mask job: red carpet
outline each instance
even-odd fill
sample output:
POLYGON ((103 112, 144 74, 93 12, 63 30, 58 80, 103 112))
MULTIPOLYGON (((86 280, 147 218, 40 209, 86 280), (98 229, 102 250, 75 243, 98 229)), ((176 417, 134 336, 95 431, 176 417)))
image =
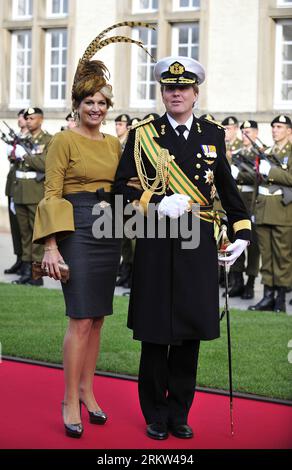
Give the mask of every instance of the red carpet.
POLYGON ((0 366, 0 414, 1 418, 0 449, 182 449, 292 449, 292 407, 238 398, 234 398, 234 411, 235 435, 231 438, 229 420, 229 397, 204 393, 197 393, 190 415, 189 424, 195 429, 195 438, 188 440, 181 440, 171 436, 165 441, 153 441, 145 436, 145 426, 139 407, 136 382, 97 376, 95 380, 95 394, 101 406, 109 414, 109 422, 104 426, 89 425, 87 413, 83 411, 84 434, 80 440, 67 438, 64 433, 61 417, 61 403, 63 392, 63 372, 60 370, 8 361, 4 361, 0 366))

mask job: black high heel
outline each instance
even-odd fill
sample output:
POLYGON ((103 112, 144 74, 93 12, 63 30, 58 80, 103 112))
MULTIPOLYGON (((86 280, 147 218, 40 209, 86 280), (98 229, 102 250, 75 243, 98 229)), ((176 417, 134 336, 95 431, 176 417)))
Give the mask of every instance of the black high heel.
POLYGON ((108 418, 106 414, 102 410, 96 411, 92 411, 94 412, 89 411, 84 402, 80 399, 79 401, 80 405, 80 409, 82 404, 84 405, 88 412, 89 417, 89 421, 91 424, 104 425, 106 422, 108 418))
MULTIPOLYGON (((79 438, 82 436, 83 432, 83 426, 81 422, 76 424, 66 424, 64 421, 65 434, 69 437, 75 438, 79 438)), ((63 421, 64 419, 64 406, 66 406, 66 404, 63 400, 62 402, 62 411, 63 421)), ((80 406, 80 415, 81 413, 81 404, 80 406)))

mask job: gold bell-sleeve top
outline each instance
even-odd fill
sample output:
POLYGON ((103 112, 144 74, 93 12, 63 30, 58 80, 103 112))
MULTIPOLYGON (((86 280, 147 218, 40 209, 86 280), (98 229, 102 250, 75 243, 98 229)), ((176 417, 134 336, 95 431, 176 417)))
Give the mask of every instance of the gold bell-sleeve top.
POLYGON ((110 192, 121 154, 121 148, 118 138, 104 133, 104 139, 100 141, 95 141, 70 130, 57 133, 50 142, 46 159, 45 195, 38 205, 35 219, 33 241, 37 243, 43 243, 47 237, 54 235, 59 239, 63 238, 75 230, 72 204, 64 198, 65 195, 80 192, 94 192, 102 187, 106 192, 110 192))

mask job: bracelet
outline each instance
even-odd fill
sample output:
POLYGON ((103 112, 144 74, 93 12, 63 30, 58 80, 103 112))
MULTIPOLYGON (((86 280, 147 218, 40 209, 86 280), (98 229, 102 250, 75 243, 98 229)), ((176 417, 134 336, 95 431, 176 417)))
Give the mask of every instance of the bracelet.
POLYGON ((49 246, 44 248, 45 253, 46 251, 50 251, 57 250, 58 248, 58 246, 56 245, 52 246, 49 246))

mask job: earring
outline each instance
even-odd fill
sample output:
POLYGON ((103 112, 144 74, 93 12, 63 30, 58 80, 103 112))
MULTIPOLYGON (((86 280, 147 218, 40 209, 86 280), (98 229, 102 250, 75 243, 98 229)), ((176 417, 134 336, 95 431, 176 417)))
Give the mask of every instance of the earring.
POLYGON ((78 111, 76 109, 74 112, 74 120, 78 126, 79 122, 80 124, 80 116, 78 111))

